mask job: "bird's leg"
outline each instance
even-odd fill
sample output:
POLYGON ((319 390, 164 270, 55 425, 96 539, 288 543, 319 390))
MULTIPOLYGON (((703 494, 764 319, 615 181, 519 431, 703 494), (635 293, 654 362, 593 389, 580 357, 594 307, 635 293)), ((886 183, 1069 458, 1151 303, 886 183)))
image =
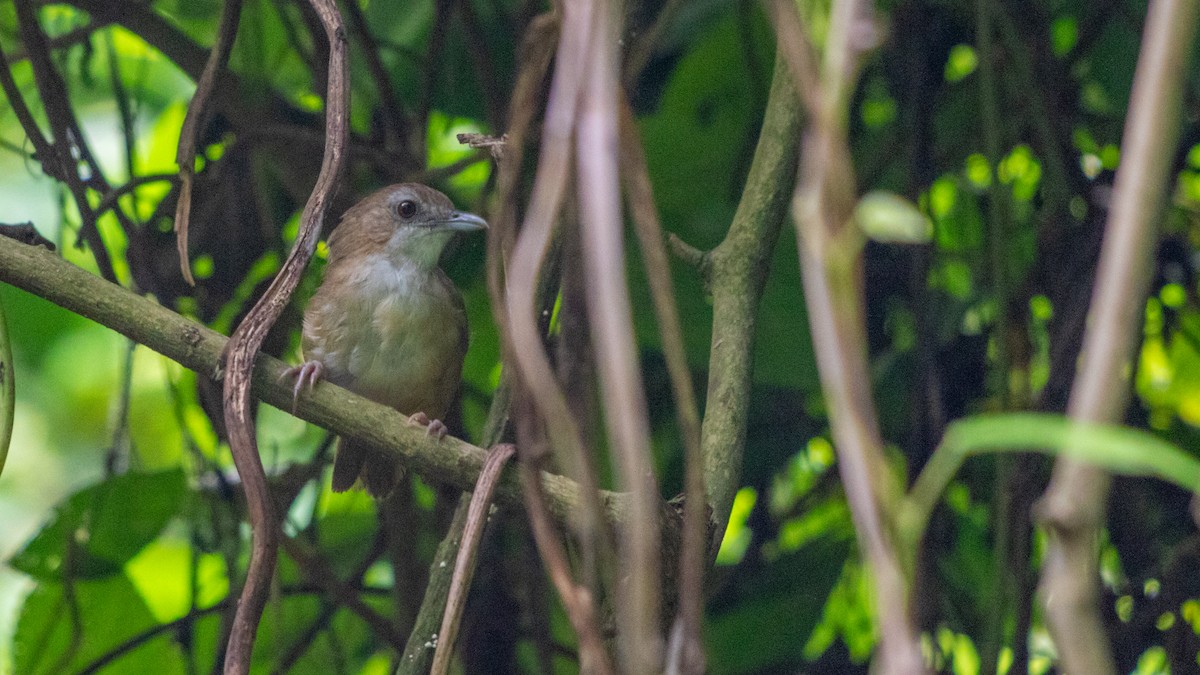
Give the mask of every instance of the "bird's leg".
POLYGON ((324 367, 321 361, 312 360, 304 362, 302 365, 287 368, 281 375, 280 380, 292 377, 297 378, 293 391, 293 405, 292 412, 295 413, 299 397, 302 390, 312 391, 313 387, 324 376, 324 367))
POLYGON ((422 412, 416 412, 408 418, 410 422, 426 427, 426 435, 432 436, 439 441, 447 435, 448 429, 442 421, 437 419, 430 420, 426 413, 422 412))

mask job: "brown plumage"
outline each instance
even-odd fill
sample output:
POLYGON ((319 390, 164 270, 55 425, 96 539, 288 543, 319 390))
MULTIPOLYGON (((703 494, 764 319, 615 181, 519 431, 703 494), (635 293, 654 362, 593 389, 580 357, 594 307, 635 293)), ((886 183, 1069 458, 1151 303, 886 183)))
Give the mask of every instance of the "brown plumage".
MULTIPOLYGON (((447 431, 439 419, 446 414, 458 388, 468 337, 465 311, 460 293, 438 264, 440 254, 455 232, 481 229, 487 226, 478 216, 456 211, 447 196, 422 184, 397 184, 374 192, 347 211, 329 238, 329 261, 322 284, 311 300, 304 315, 302 341, 305 363, 288 371, 297 377, 296 394, 323 378, 411 416, 440 438, 447 431)), ((379 498, 391 492, 400 475, 394 460, 361 441, 344 437, 339 440, 332 477, 333 491, 345 491, 360 477, 369 492, 379 498)))

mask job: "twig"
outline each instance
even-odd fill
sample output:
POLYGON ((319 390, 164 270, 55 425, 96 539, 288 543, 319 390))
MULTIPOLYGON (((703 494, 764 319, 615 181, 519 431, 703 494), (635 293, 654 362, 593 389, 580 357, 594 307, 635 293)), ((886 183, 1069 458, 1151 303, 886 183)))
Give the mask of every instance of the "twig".
MULTIPOLYGON (((121 60, 118 56, 114 37, 110 31, 104 41, 108 57, 109 77, 118 112, 122 136, 126 175, 132 177, 137 175, 136 132, 136 108, 131 104, 130 97, 120 71, 121 60)), ((134 194, 134 214, 136 219, 137 207, 136 194, 134 194)))
POLYGON ((56 247, 54 243, 42 236, 31 222, 15 224, 0 223, 0 237, 7 237, 28 246, 39 246, 51 251, 55 251, 56 247))
MULTIPOLYGON (((884 465, 883 450, 868 370, 862 279, 862 235, 853 223, 852 214, 856 198, 854 174, 847 137, 850 97, 855 85, 862 55, 873 47, 877 34, 870 3, 859 0, 837 0, 832 6, 819 92, 812 114, 810 133, 804 141, 800 178, 793 201, 804 290, 816 358, 838 460, 838 465, 861 549, 871 569, 874 585, 874 611, 881 638, 877 660, 881 673, 925 673, 917 632, 910 615, 908 581, 885 512, 901 499, 884 465)), ((788 63, 804 63, 802 58, 792 57, 788 63)), ((790 46, 781 40, 780 50, 790 46)))
POLYGON ((174 631, 191 624, 200 618, 223 611, 228 607, 230 601, 226 600, 205 608, 197 608, 176 620, 153 626, 123 642, 115 648, 106 652, 79 670, 80 675, 90 675, 98 672, 121 657, 157 637, 166 633, 174 631))
MULTIPOLYGON (((222 612, 232 604, 230 600, 226 599, 208 607, 194 608, 187 614, 177 619, 153 626, 131 637, 107 652, 99 656, 78 671, 82 675, 90 675, 98 672, 121 657, 154 639, 164 634, 174 632, 191 625, 199 619, 222 612)), ((321 588, 309 585, 288 585, 279 590, 285 596, 321 594, 325 591, 321 588)), ((361 589, 364 593, 370 589, 361 589)))
POLYGON ((225 0, 217 32, 212 49, 187 110, 181 129, 176 161, 179 171, 179 187, 174 224, 180 267, 183 277, 190 286, 195 286, 195 281, 191 271, 188 250, 188 230, 191 208, 191 196, 195 173, 196 146, 211 117, 210 101, 220 72, 225 68, 238 29, 242 0, 225 0))
MULTIPOLYGON (((112 22, 105 20, 93 20, 87 24, 70 30, 60 35, 47 39, 47 45, 52 51, 69 48, 82 43, 88 42, 94 34, 108 26, 112 22)), ((28 56, 24 49, 18 48, 12 53, 12 61, 16 63, 26 60, 28 56)))
MULTIPOLYGON (((379 47, 367 24, 358 0, 349 0, 344 3, 351 27, 358 40, 368 69, 375 84, 380 99, 379 109, 389 133, 385 135, 385 147, 400 153, 402 163, 407 165, 413 162, 407 154, 410 138, 410 126, 387 70, 379 54, 379 47)), ((441 30, 441 26, 435 23, 434 30, 441 30)))
POLYGON ((82 139, 72 138, 69 119, 71 115, 65 93, 65 89, 49 57, 46 38, 37 22, 36 13, 26 0, 15 2, 19 25, 53 134, 53 142, 43 134, 30 112, 14 80, 1 51, 0 60, 0 81, 17 117, 31 142, 46 174, 66 184, 75 200, 83 222, 80 232, 91 249, 101 274, 108 280, 116 282, 116 277, 108 251, 96 226, 95 215, 87 198, 86 188, 80 179, 72 152, 72 140, 80 144, 82 139))
MULTIPOLYGON (((55 178, 67 184, 80 211, 84 215, 82 231, 86 236, 90 230, 96 239, 88 241, 90 246, 100 241, 96 214, 91 208, 87 192, 89 188, 105 193, 111 190, 76 118, 72 109, 67 88, 53 61, 48 41, 38 21, 36 11, 27 0, 15 1, 23 41, 28 51, 35 79, 54 138, 53 146, 54 154, 41 158, 41 162, 57 161, 55 178), (80 164, 86 169, 86 175, 80 176, 80 164)), ((133 237, 137 228, 120 208, 112 210, 127 237, 133 237)))
POLYGON ((499 160, 503 159, 503 151, 508 139, 507 133, 499 137, 476 133, 461 133, 456 136, 459 143, 477 149, 487 149, 491 154, 494 159, 499 160))
POLYGON ((132 453, 132 441, 129 425, 129 417, 132 399, 132 383, 134 375, 134 358, 137 345, 135 341, 126 339, 122 356, 118 395, 112 403, 110 414, 112 429, 112 440, 105 457, 106 478, 118 473, 123 473, 122 469, 127 467, 132 453))
POLYGON ((229 642, 225 665, 226 673, 245 674, 249 669, 254 638, 265 601, 276 555, 279 527, 257 450, 252 418, 251 377, 255 358, 266 334, 286 305, 315 249, 329 201, 341 173, 348 136, 348 94, 345 32, 334 0, 311 0, 324 26, 329 45, 328 90, 326 96, 326 143, 320 174, 302 214, 297 241, 280 271, 266 292, 237 328, 229 342, 228 357, 228 374, 224 382, 224 413, 233 457, 245 490, 253 534, 251 559, 229 642))
POLYGON ((137 189, 147 184, 158 182, 169 182, 173 183, 179 178, 178 174, 152 174, 133 176, 123 184, 104 195, 98 202, 94 210, 98 214, 102 214, 108 210, 114 208, 120 199, 126 195, 135 193, 137 189))
MULTIPOLYGON (((508 264, 505 292, 501 296, 507 311, 500 324, 506 327, 505 362, 514 362, 519 378, 518 398, 532 403, 522 411, 537 414, 544 420, 559 469, 580 483, 582 493, 581 509, 573 521, 587 560, 597 559, 588 549, 605 541, 597 498, 599 482, 590 464, 582 431, 552 370, 539 327, 542 305, 538 300, 540 282, 570 175, 571 142, 587 60, 587 45, 591 35, 591 14, 572 2, 563 6, 562 31, 543 124, 542 142, 528 210, 508 264)), ((517 425, 522 463, 536 463, 541 459, 535 452, 534 424, 517 425)), ((592 632, 596 617, 584 613, 570 616, 576 632, 592 632)), ((508 161, 514 183, 502 183, 501 192, 515 188, 518 156, 508 161)), ((539 541, 539 552, 548 555, 549 541, 539 541)), ((538 501, 526 498, 527 509, 537 507, 538 501)), ((555 584, 560 593, 576 591, 555 584)), ((580 605, 581 610, 594 609, 593 605, 580 605)), ((496 288, 502 284, 498 277, 492 281, 496 288)), ((514 107, 514 115, 520 114, 520 108, 514 107)))
MULTIPOLYGON (((1172 155, 1178 137, 1183 83, 1200 9, 1196 0, 1162 0, 1150 4, 1134 79, 1122 145, 1122 159, 1116 178, 1079 364, 1068 404, 1068 416, 1082 422, 1113 422, 1122 418, 1130 393, 1128 374, 1140 338, 1146 292, 1153 272, 1158 219, 1163 206, 1172 155)), ((1059 459, 1037 514, 1051 535, 1044 562, 1040 589, 1049 627, 1066 671, 1111 674, 1115 667, 1098 605, 1097 542, 1104 518, 1111 477, 1097 467, 1069 459, 1059 459)))
POLYGON ((54 156, 54 152, 49 141, 43 134, 39 125, 26 102, 12 74, 10 64, 2 49, 0 49, 0 87, 2 87, 11 109, 21 126, 27 138, 33 146, 35 155, 51 177, 56 177, 53 164, 48 166, 44 163, 54 156))
POLYGON ((622 575, 625 579, 619 589, 618 615, 622 617, 621 639, 626 668, 632 672, 652 672, 661 668, 663 648, 660 624, 660 510, 662 506, 651 456, 649 423, 632 320, 632 310, 624 274, 623 226, 618 165, 618 40, 622 3, 587 3, 594 20, 576 135, 576 154, 585 270, 590 281, 585 287, 592 342, 595 351, 608 436, 624 486, 631 494, 633 516, 623 534, 622 575))
POLYGON ((670 273, 670 267, 643 149, 633 113, 626 98, 622 95, 620 111, 621 162, 625 169, 626 189, 660 332, 685 453, 685 497, 678 595, 679 606, 678 629, 673 633, 668 661, 672 673, 705 673, 706 665, 701 633, 703 614, 703 579, 708 547, 708 511, 700 443, 700 418, 691 373, 688 366, 680 320, 670 273))
POLYGON ((448 671, 456 637, 476 564, 478 548, 501 472, 515 453, 515 447, 510 444, 503 444, 494 447, 489 454, 469 502, 468 513, 456 558, 444 616, 438 635, 437 647, 431 671, 432 675, 443 675, 448 671))
POLYGON ((361 618, 375 634, 398 650, 403 649, 403 640, 396 632, 392 622, 363 601, 356 588, 338 579, 336 573, 320 555, 310 550, 306 544, 295 538, 285 536, 280 539, 282 548, 296 563, 304 577, 311 583, 323 589, 324 593, 338 604, 348 609, 361 618))
POLYGON ((12 350, 7 328, 7 324, 2 301, 0 301, 0 474, 2 474, 10 446, 15 416, 15 374, 12 350))
MULTIPOLYGON (((285 673, 313 646, 313 642, 318 635, 328 624, 341 605, 337 602, 326 600, 320 615, 311 623, 308 629, 298 636, 289 648, 283 651, 275 666, 275 673, 285 673)), ((383 553, 385 548, 385 538, 380 532, 370 550, 360 563, 354 569, 349 576, 351 588, 358 593, 358 587, 367 571, 383 553)), ((322 450, 331 445, 335 437, 329 433, 322 445, 322 450)), ((390 635, 381 636, 390 641, 394 637, 390 635)))

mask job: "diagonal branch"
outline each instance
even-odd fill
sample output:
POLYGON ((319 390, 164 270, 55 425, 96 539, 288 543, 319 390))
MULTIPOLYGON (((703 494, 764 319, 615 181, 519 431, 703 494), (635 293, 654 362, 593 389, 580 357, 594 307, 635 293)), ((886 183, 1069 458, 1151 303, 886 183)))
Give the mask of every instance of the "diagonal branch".
MULTIPOLYGON (((1150 4, 1132 90, 1110 214, 1106 227, 1080 361, 1068 404, 1068 416, 1083 422, 1114 422, 1122 419, 1130 394, 1130 381, 1147 290, 1154 269, 1153 258, 1171 163, 1179 132, 1182 92, 1200 8, 1197 0, 1161 0, 1150 4)), ((1105 514, 1111 477, 1096 466, 1060 458, 1039 508, 1040 519, 1052 535, 1043 565, 1041 588, 1047 621, 1067 672, 1104 674, 1116 671, 1098 604, 1097 545, 1105 514)))
MULTIPOLYGON (((48 250, 0 236, 0 281, 13 285, 114 330, 206 377, 218 373, 227 338, 146 298, 104 280, 64 260, 48 250)), ((260 353, 256 360, 251 393, 266 403, 336 433, 359 438, 396 457, 405 466, 436 483, 454 486, 466 491, 472 490, 486 457, 486 450, 449 436, 438 442, 426 435, 424 428, 411 424, 401 413, 325 381, 293 405, 293 388, 279 378, 288 366, 278 359, 260 353)), ((561 523, 577 510, 582 497, 579 485, 559 475, 542 473, 541 480, 551 515, 561 523)), ((616 523, 629 516, 626 500, 623 494, 601 491, 604 519, 616 523)), ((498 502, 510 507, 524 508, 518 480, 507 477, 498 488, 498 502)))

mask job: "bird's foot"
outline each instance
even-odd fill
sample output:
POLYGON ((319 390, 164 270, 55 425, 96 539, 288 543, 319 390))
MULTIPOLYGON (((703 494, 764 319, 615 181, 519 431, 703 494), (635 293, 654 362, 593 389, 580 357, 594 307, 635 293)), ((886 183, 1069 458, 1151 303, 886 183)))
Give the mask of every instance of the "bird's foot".
POLYGON ((409 417, 409 421, 413 423, 425 427, 427 436, 431 436, 439 441, 447 435, 448 429, 442 421, 437 419, 430 420, 426 413, 422 412, 417 412, 409 417))
POLYGON ((315 385, 324 376, 324 368, 323 363, 315 361, 307 361, 301 365, 288 368, 282 373, 280 380, 295 377, 296 381, 293 391, 293 403, 292 412, 295 413, 299 396, 303 390, 311 392, 315 385))

